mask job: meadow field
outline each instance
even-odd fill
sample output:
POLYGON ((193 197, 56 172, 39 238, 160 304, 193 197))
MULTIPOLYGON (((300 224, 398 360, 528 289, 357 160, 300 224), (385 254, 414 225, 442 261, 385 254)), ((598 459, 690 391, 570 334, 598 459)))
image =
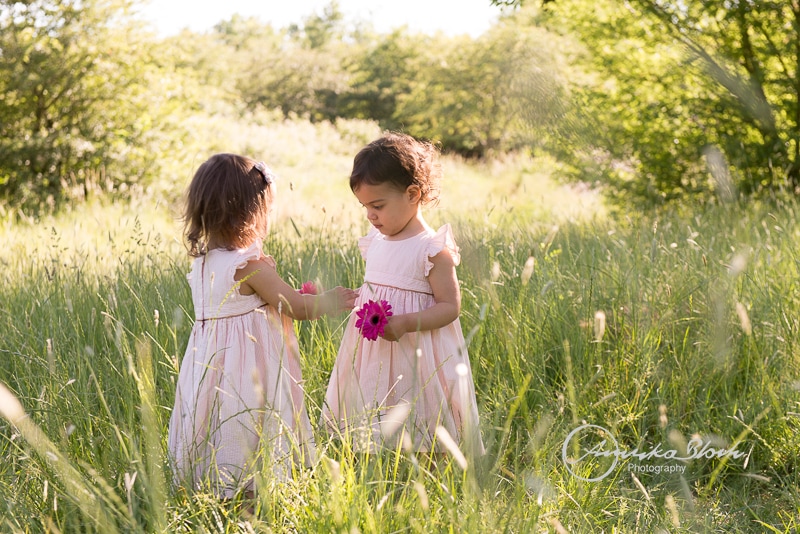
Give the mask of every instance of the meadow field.
MULTIPOLYGON (((452 223, 461 249, 462 320, 475 380, 486 456, 477 458, 466 448, 433 460, 400 448, 369 457, 359 456, 344 442, 317 433, 320 463, 282 484, 261 473, 262 490, 254 507, 172 487, 165 456, 167 428, 178 370, 194 315, 185 275, 189 262, 180 238, 179 195, 199 161, 188 161, 159 187, 132 191, 125 202, 91 198, 56 216, 28 219, 6 212, 0 222, 0 261, 6 280, 0 291, 0 496, 0 532, 797 532, 800 527, 800 254, 800 207, 793 199, 660 209, 647 213, 609 209, 592 189, 563 186, 550 179, 554 162, 522 155, 478 164, 446 156, 442 202, 426 213, 432 224, 452 223)), ((335 132, 305 125, 310 131, 270 133, 286 147, 262 155, 279 175, 278 209, 265 250, 274 256, 285 279, 297 285, 307 280, 358 287, 364 271, 355 241, 368 227, 345 183, 353 155, 371 131, 335 132)), ((297 325, 311 419, 316 422, 346 317, 340 316, 297 325)), ((251 145, 231 139, 239 151, 259 156, 251 145)))

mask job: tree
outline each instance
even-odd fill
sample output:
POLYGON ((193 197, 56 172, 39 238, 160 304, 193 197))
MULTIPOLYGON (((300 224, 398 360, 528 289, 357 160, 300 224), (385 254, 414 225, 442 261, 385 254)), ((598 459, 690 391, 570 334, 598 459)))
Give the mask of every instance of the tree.
POLYGON ((344 20, 344 16, 337 1, 333 0, 324 7, 322 15, 313 14, 305 18, 302 30, 302 32, 297 28, 293 28, 296 33, 301 33, 308 48, 315 49, 320 49, 333 42, 341 39, 343 33, 342 24, 344 20))
POLYGON ((561 40, 556 36, 534 27, 523 27, 507 20, 477 39, 464 38, 438 43, 429 49, 437 51, 429 55, 427 65, 412 78, 411 92, 400 94, 396 120, 408 124, 409 133, 439 140, 446 147, 466 155, 479 156, 510 151, 539 144, 547 129, 561 114, 561 88, 556 66, 559 53, 555 44, 561 40))
POLYGON ((165 97, 159 95, 158 64, 149 57, 150 45, 142 39, 141 29, 128 16, 133 2, 126 0, 75 0, 18 2, 2 0, 0 4, 0 186, 0 199, 20 206, 37 207, 43 202, 58 203, 74 190, 87 193, 94 184, 119 184, 137 182, 156 172, 158 163, 146 146, 160 124, 159 113, 165 97))
POLYGON ((743 167, 753 169, 753 174, 741 184, 747 192, 762 187, 789 185, 794 189, 800 187, 800 57, 800 1, 710 0, 689 3, 681 8, 668 3, 636 0, 632 4, 641 14, 653 16, 674 40, 684 45, 688 55, 700 70, 716 83, 720 102, 732 107, 736 115, 726 124, 720 124, 714 133, 730 158, 742 160, 743 167), (742 125, 745 134, 730 136, 729 127, 742 125), (748 157, 748 151, 739 154, 739 145, 754 151, 754 157, 748 157), (767 172, 776 168, 777 172, 767 172))
MULTIPOLYGON (((717 186, 709 177, 708 154, 721 153, 728 162, 737 187, 746 193, 783 188, 793 190, 800 186, 800 71, 800 1, 710 0, 674 3, 663 0, 594 1, 578 0, 553 0, 543 9, 532 4, 525 10, 532 23, 578 35, 586 51, 575 60, 584 67, 583 77, 575 86, 576 103, 571 124, 586 124, 580 132, 566 131, 570 152, 593 156, 582 161, 592 160, 617 188, 651 199, 673 199, 690 192, 714 190, 717 186), (583 150, 574 150, 582 140, 583 150)), ((518 1, 502 2, 520 5, 518 1)))
POLYGON ((398 130, 404 127, 404 117, 398 115, 398 102, 402 96, 411 92, 414 82, 423 68, 424 51, 428 46, 428 38, 409 35, 405 29, 398 29, 387 35, 362 35, 360 47, 344 61, 347 74, 348 89, 340 98, 339 113, 348 118, 368 119, 377 121, 384 129, 398 130))
POLYGON ((336 2, 332 2, 325 9, 322 15, 312 15, 305 18, 303 27, 292 26, 288 30, 262 35, 260 39, 251 40, 246 46, 237 48, 237 55, 243 63, 244 68, 239 77, 238 89, 247 105, 258 105, 268 109, 280 109, 285 116, 297 115, 313 121, 332 120, 337 116, 338 97, 346 88, 345 76, 342 70, 343 46, 341 39, 344 33, 342 14, 336 2))

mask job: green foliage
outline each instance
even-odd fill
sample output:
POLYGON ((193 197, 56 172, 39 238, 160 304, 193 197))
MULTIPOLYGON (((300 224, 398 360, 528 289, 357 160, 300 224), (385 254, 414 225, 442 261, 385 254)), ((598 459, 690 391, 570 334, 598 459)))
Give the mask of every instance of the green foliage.
POLYGON ((508 22, 498 25, 478 39, 463 38, 430 45, 423 64, 410 83, 410 91, 398 95, 399 104, 394 114, 395 123, 405 124, 411 134, 440 141, 444 147, 466 155, 481 156, 494 155, 541 145, 546 133, 560 118, 562 90, 557 67, 559 38, 538 29, 508 22))
POLYGON ((502 25, 480 38, 413 35, 403 28, 386 35, 377 35, 366 28, 357 28, 348 34, 335 3, 322 15, 307 18, 303 29, 296 28, 259 40, 257 28, 229 23, 217 27, 222 39, 227 42, 230 34, 250 36, 236 43, 236 50, 232 52, 241 67, 238 89, 245 103, 271 109, 278 108, 286 117, 297 116, 316 121, 349 118, 375 120, 385 129, 397 129, 440 142, 445 149, 472 156, 484 156, 522 149, 538 144, 560 115, 561 84, 557 70, 556 39, 537 29, 515 25, 502 25), (269 68, 263 68, 265 55, 271 56, 269 68))
POLYGON ((236 67, 231 73, 230 64, 226 65, 228 75, 237 80, 235 99, 241 98, 247 106, 259 106, 266 109, 278 109, 287 117, 299 116, 317 122, 324 120, 333 121, 338 117, 346 116, 338 112, 338 95, 346 89, 346 83, 342 71, 342 59, 348 55, 347 47, 340 41, 344 31, 342 15, 335 2, 327 6, 322 16, 312 15, 307 17, 302 28, 295 26, 279 31, 261 27, 253 19, 244 24, 238 19, 217 26, 217 37, 227 44, 235 43, 235 50, 231 51, 236 67))
MULTIPOLYGON (((351 119, 376 122, 381 128, 401 130, 440 142, 444 150, 471 156, 487 156, 542 146, 563 110, 556 40, 534 28, 503 24, 480 38, 416 35, 403 28, 387 35, 377 34, 367 26, 348 26, 335 2, 290 28, 275 29, 254 19, 236 16, 218 23, 212 31, 200 35, 188 31, 157 41, 127 14, 134 1, 90 2, 2 3, 0 76, 0 182, 4 186, 0 203, 23 209, 61 206, 100 191, 127 192, 131 188, 152 188, 169 194, 197 161, 215 151, 231 151, 235 146, 217 133, 218 123, 243 119, 255 127, 300 118, 316 123, 345 124, 351 119)), ((274 147, 248 144, 248 153, 261 153, 274 147)))
POLYGON ((535 7, 521 11, 531 24, 541 24, 553 31, 570 33, 579 38, 585 50, 574 55, 574 63, 583 67, 572 83, 574 98, 569 120, 559 124, 560 155, 573 162, 577 174, 585 178, 600 177, 625 201, 662 202, 698 193, 749 194, 780 189, 792 190, 799 184, 800 127, 797 57, 798 25, 800 12, 788 2, 738 2, 706 1, 681 4, 643 0, 623 3, 608 1, 559 0, 548 4, 546 9, 535 7))
POLYGON ((435 49, 434 38, 422 36, 413 36, 402 30, 397 30, 388 35, 369 37, 362 36, 362 46, 358 49, 359 53, 346 61, 346 71, 349 78, 348 91, 340 96, 339 112, 349 117, 376 120, 384 129, 401 130, 405 123, 402 116, 398 116, 397 111, 400 99, 411 92, 416 78, 424 67, 423 63, 426 49, 435 49))
MULTIPOLYGON (((126 194, 133 188, 152 188, 171 193, 193 163, 215 151, 231 149, 215 130, 220 121, 247 119, 256 126, 299 119, 336 125, 354 119, 438 141, 444 150, 470 157, 500 157, 511 152, 554 154, 572 180, 604 183, 610 196, 624 206, 634 201, 652 205, 693 196, 705 200, 796 188, 800 183, 800 120, 798 96, 797 23, 800 13, 791 2, 731 2, 704 0, 687 5, 641 0, 627 2, 574 0, 528 1, 522 9, 507 12, 492 29, 479 37, 414 34, 404 27, 386 35, 346 21, 336 1, 289 28, 274 28, 253 18, 234 17, 220 22, 212 31, 157 39, 131 16, 135 0, 0 2, 0 202, 4 208, 51 209, 105 190, 126 194)), ((496 4, 519 5, 519 0, 495 0, 496 4)), ((248 145, 254 153, 270 148, 248 145)))
MULTIPOLYGON (((170 106, 160 81, 158 65, 153 59, 154 45, 128 17, 131 1, 0 2, 0 178, 2 201, 24 207, 39 207, 45 200, 52 205, 70 197, 83 197, 96 190, 114 188, 142 181, 158 172, 158 159, 150 152, 153 144, 163 141, 171 134, 161 116, 170 106)), ((160 149, 166 150, 171 143, 167 142, 160 149)))

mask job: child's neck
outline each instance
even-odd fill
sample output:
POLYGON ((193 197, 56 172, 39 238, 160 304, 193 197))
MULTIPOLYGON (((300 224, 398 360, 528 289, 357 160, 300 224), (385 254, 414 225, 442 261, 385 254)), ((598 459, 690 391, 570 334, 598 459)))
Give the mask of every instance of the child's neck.
POLYGON ((415 216, 411 218, 404 228, 396 234, 386 237, 386 241, 398 241, 419 235, 421 233, 429 229, 429 226, 422 216, 422 214, 418 212, 415 216))
POLYGON ((227 249, 228 245, 225 244, 218 240, 211 238, 213 239, 209 239, 206 245, 207 250, 222 249, 227 249))

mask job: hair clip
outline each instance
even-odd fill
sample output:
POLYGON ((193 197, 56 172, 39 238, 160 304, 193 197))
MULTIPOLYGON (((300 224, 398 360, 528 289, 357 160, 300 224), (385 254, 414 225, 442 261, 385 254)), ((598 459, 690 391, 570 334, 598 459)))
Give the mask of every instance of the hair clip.
POLYGON ((272 172, 270 168, 263 162, 260 161, 255 163, 253 168, 257 170, 262 176, 266 185, 269 186, 277 179, 276 175, 272 172))

